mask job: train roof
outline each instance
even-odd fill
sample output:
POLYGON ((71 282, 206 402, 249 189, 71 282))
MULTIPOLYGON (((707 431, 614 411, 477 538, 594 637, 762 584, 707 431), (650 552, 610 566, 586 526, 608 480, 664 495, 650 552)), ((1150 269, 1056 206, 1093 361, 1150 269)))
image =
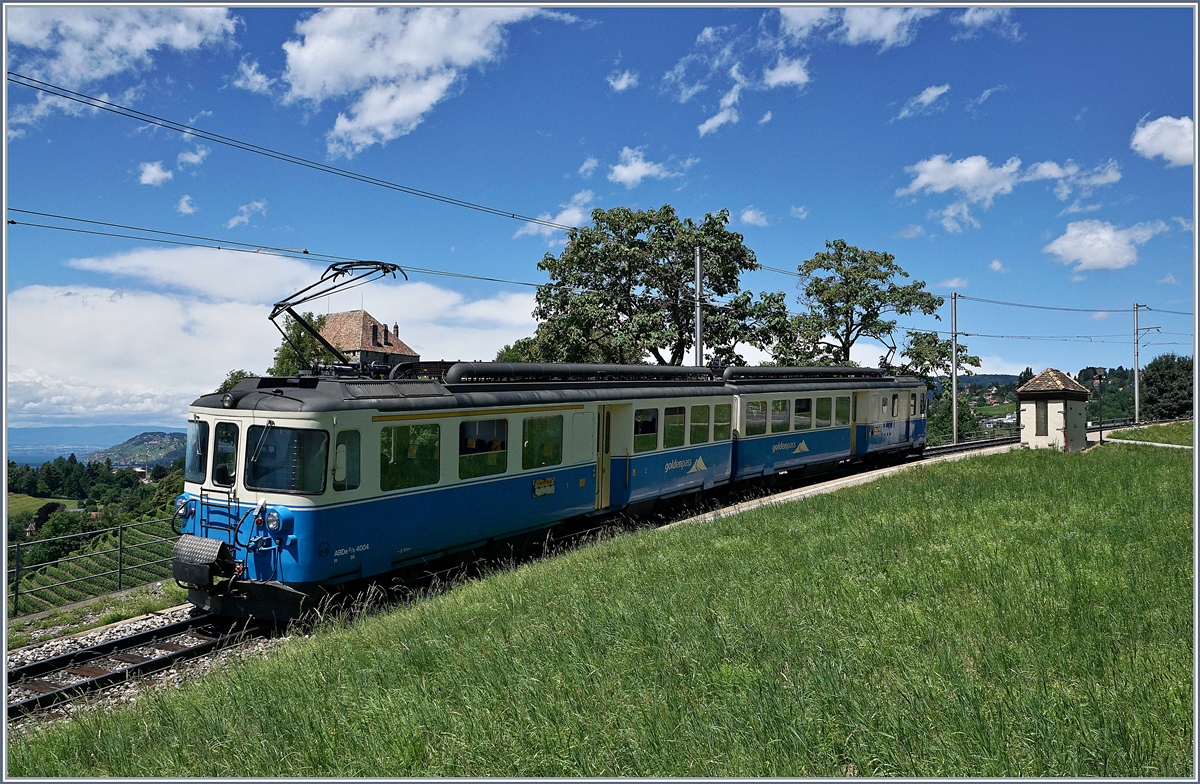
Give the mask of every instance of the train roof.
POLYGON ((228 392, 204 395, 192 402, 192 407, 250 411, 330 412, 352 410, 409 411, 684 397, 727 396, 736 393, 765 393, 888 388, 923 385, 918 378, 889 376, 877 369, 815 367, 726 368, 722 371, 688 367, 531 363, 455 363, 438 378, 385 380, 307 376, 247 378, 228 392))

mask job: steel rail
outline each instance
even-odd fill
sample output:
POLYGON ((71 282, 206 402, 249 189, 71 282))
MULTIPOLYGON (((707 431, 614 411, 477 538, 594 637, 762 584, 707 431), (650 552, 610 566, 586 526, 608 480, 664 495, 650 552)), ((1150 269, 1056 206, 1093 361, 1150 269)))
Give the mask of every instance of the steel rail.
POLYGON ((208 614, 203 614, 177 622, 24 665, 7 671, 6 684, 10 693, 16 688, 29 692, 38 692, 35 696, 8 703, 7 710, 9 720, 37 711, 81 694, 103 690, 138 675, 164 669, 179 661, 201 656, 245 634, 260 631, 266 624, 249 622, 243 625, 208 614), (60 684, 48 677, 63 672, 82 679, 72 683, 60 684), (156 656, 121 654, 125 651, 149 647, 163 653, 156 656), (108 669, 91 665, 105 659, 122 661, 126 666, 108 669), (196 642, 190 645, 169 641, 182 635, 190 635, 196 642))

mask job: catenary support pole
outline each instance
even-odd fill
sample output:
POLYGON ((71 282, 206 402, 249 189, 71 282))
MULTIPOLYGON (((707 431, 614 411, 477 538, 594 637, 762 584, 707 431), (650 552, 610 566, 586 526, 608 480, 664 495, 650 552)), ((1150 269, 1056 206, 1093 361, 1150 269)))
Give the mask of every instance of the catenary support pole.
POLYGON ((701 300, 702 276, 700 248, 697 244, 695 250, 695 366, 699 367, 703 366, 702 319, 701 300))
POLYGON ((958 339, 956 313, 957 293, 952 291, 951 332, 952 336, 952 444, 958 444, 958 419, 957 415, 958 407, 958 366, 957 357, 958 339))
POLYGON ((1139 349, 1141 334, 1138 327, 1138 318, 1140 305, 1135 302, 1134 307, 1134 335, 1135 339, 1134 350, 1134 399, 1135 407, 1134 416, 1135 424, 1140 423, 1140 405, 1139 382, 1139 349))

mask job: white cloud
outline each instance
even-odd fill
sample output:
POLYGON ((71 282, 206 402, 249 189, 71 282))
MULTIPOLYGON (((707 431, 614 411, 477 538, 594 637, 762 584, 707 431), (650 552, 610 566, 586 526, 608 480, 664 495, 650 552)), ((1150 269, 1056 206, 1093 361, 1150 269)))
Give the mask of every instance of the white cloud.
MULTIPOLYGON (((30 286, 10 291, 6 406, 10 424, 121 423, 182 423, 190 401, 216 388, 232 368, 263 372, 270 363, 280 335, 266 318, 272 301, 315 280, 321 268, 296 261, 295 269, 282 260, 212 250, 170 249, 120 254, 139 259, 132 268, 152 273, 145 277, 186 293, 147 291, 86 286, 30 286), (203 282, 243 278, 249 272, 250 290, 203 282), (48 329, 46 313, 53 313, 53 329, 48 329), (63 336, 86 335, 86 339, 63 340, 63 336), (228 301, 229 293, 250 301, 228 301)), ((361 288, 316 304, 317 312, 357 309, 365 292, 365 308, 383 321, 400 324, 400 338, 428 359, 491 360, 502 345, 531 334, 537 323, 532 319, 533 294, 502 291, 474 301, 455 291, 420 282, 396 282, 361 288)), ((100 272, 128 269, 130 264, 109 256, 114 263, 95 267, 100 272)))
POLYGON ((938 287, 946 289, 957 289, 966 288, 970 285, 967 279, 960 277, 954 277, 943 281, 938 284, 938 287))
POLYGON ((970 204, 981 204, 985 210, 990 208, 995 197, 1011 193, 1016 185, 1023 182, 1051 179, 1058 180, 1054 191, 1059 199, 1064 200, 1077 188, 1086 197, 1097 187, 1108 185, 1120 180, 1122 172, 1114 159, 1085 172, 1071 160, 1061 165, 1052 161, 1039 162, 1021 172, 1021 160, 1014 156, 1000 166, 993 166, 986 157, 978 155, 951 161, 947 155, 939 154, 904 169, 914 176, 909 185, 896 191, 897 196, 919 193, 933 194, 954 191, 961 197, 940 212, 943 226, 950 232, 961 232, 963 222, 979 228, 979 222, 971 215, 970 204))
POLYGON ((1084 205, 1080 199, 1076 199, 1072 204, 1062 210, 1058 215, 1059 216, 1092 212, 1100 209, 1101 205, 1097 204, 1084 205))
POLYGON ((1105 311, 1100 311, 1093 313, 1089 316, 1089 320, 1095 320, 1100 321, 1107 320, 1111 314, 1105 311))
POLYGON ((763 73, 763 82, 767 88, 772 88, 782 86, 802 86, 810 82, 810 76, 806 68, 808 59, 804 58, 790 59, 781 53, 775 65, 763 73))
POLYGON ((1156 283, 1160 284, 1179 285, 1179 281, 1174 278, 1173 274, 1169 272, 1166 276, 1156 281, 1156 283))
MULTIPOLYGON (((98 6, 60 7, 48 6, 8 7, 6 11, 10 69, 33 77, 71 88, 85 87, 111 76, 152 67, 152 55, 161 50, 190 51, 231 41, 237 24, 229 9, 218 8, 148 7, 112 7, 98 6)), ((56 108, 73 113, 84 110, 80 104, 49 96, 40 93, 35 103, 10 106, 9 124, 27 124, 35 121, 56 108)))
POLYGON ((597 158, 589 156, 579 168, 578 172, 582 177, 586 179, 590 178, 593 173, 600 163, 597 158))
POLYGON ((768 224, 767 216, 761 211, 750 205, 743 210, 740 217, 742 223, 765 228, 768 224))
POLYGON ((1189 117, 1176 118, 1168 116, 1164 116, 1148 123, 1144 121, 1139 122, 1131 139, 1130 147, 1140 155, 1148 159, 1162 157, 1170 167, 1192 165, 1194 158, 1194 121, 1189 117))
POLYGON ((985 90, 977 97, 969 101, 965 107, 967 111, 971 112, 973 116, 978 115, 977 109, 994 94, 999 91, 1004 91, 1008 89, 1008 85, 1002 84, 985 90))
POLYGON ((257 60, 243 58, 239 64, 237 75, 232 82, 233 86, 252 92, 266 94, 270 92, 275 80, 260 72, 257 60))
POLYGON ((764 124, 768 122, 772 119, 772 112, 768 110, 758 122, 759 125, 764 124))
POLYGON ((925 231, 922 226, 915 224, 911 224, 896 235, 894 235, 900 238, 911 239, 924 235, 925 231))
POLYGON ((295 31, 299 38, 283 43, 288 62, 282 80, 287 83, 286 102, 305 101, 317 105, 328 99, 348 97, 354 99, 347 112, 340 112, 326 139, 330 155, 349 157, 374 144, 382 144, 413 131, 431 109, 463 81, 465 70, 498 60, 505 44, 505 26, 543 13, 537 9, 496 7, 368 8, 328 7, 297 23, 295 31))
MULTIPOLYGON (((1013 361, 998 356, 980 355, 981 363, 980 368, 975 372, 986 374, 1018 375, 1030 364, 1027 360, 1013 361)), ((1043 369, 1047 366, 1036 362, 1031 366, 1043 369)))
MULTIPOLYGON (((557 214, 552 217, 550 213, 543 213, 538 215, 539 220, 548 221, 562 225, 580 226, 586 223, 588 219, 587 207, 594 201, 594 193, 590 190, 583 190, 573 195, 568 203, 560 205, 563 209, 557 214)), ((527 222, 514 234, 514 238, 525 236, 551 236, 563 230, 536 223, 527 222)))
POLYGON ((900 9, 896 8, 862 7, 849 7, 842 12, 842 26, 838 32, 844 42, 853 45, 879 43, 881 52, 893 46, 907 46, 915 37, 919 21, 935 14, 936 10, 925 8, 900 9))
POLYGON ((926 87, 922 92, 906 101, 901 111, 893 120, 901 120, 916 115, 933 113, 931 112, 944 110, 945 103, 938 103, 938 99, 951 89, 949 84, 926 87))
POLYGON ((966 10, 961 14, 951 18, 952 23, 964 28, 962 32, 955 35, 955 39, 967 39, 976 37, 985 29, 992 29, 997 35, 1018 41, 1021 37, 1019 27, 1011 18, 1011 9, 995 7, 974 7, 966 10))
POLYGON ((170 170, 164 170, 162 166, 162 161, 157 161, 153 162, 144 162, 139 165, 139 183, 152 186, 160 186, 173 178, 173 172, 170 170))
POLYGON ((838 16, 837 12, 830 8, 791 7, 779 9, 781 29, 785 35, 797 40, 803 40, 815 31, 832 24, 836 23, 838 16))
MULTIPOLYGON (((624 185, 627 189, 631 189, 639 185, 644 178, 664 179, 681 176, 681 172, 673 172, 664 165, 645 160, 642 148, 634 148, 624 147, 619 154, 619 163, 610 167, 610 171, 607 178, 612 182, 624 185)), ((694 161, 690 159, 685 164, 684 169, 694 161)))
POLYGON ((231 218, 226 224, 226 228, 233 228, 240 225, 248 224, 251 217, 256 214, 266 214, 266 209, 267 203, 265 199, 254 201, 239 207, 237 215, 231 218))
POLYGON ((809 209, 805 206, 792 206, 789 211, 791 216, 800 220, 803 220, 807 218, 809 214, 809 209))
POLYGON ((615 72, 607 78, 607 82, 614 91, 621 92, 637 86, 639 81, 639 75, 636 71, 630 70, 626 70, 622 72, 615 72))
POLYGON ((195 150, 181 153, 177 157, 177 165, 181 166, 190 165, 200 165, 212 150, 204 145, 198 145, 195 150))
POLYGON ((1161 221, 1141 223, 1127 229, 1120 229, 1110 223, 1092 220, 1069 223, 1066 232, 1061 236, 1043 247, 1043 251, 1057 255, 1059 261, 1065 264, 1076 263, 1075 271, 1099 269, 1120 269, 1137 262, 1136 246, 1144 243, 1157 234, 1167 230, 1167 225, 1161 221))
POLYGON ((1178 216, 1174 216, 1172 219, 1180 225, 1181 230, 1189 232, 1194 231, 1194 220, 1178 216))
POLYGON ((1001 273, 1006 273, 1009 271, 998 258, 989 263, 989 269, 994 272, 1001 273))
POLYGON ((194 214, 197 210, 192 198, 190 195, 184 195, 177 204, 176 210, 179 214, 186 215, 194 214))
POLYGON ((748 85, 748 81, 740 72, 740 64, 735 63, 729 71, 729 76, 733 79, 734 83, 730 90, 719 101, 720 111, 698 126, 699 135, 702 137, 727 123, 737 123, 740 118, 735 107, 740 97, 741 90, 748 85))

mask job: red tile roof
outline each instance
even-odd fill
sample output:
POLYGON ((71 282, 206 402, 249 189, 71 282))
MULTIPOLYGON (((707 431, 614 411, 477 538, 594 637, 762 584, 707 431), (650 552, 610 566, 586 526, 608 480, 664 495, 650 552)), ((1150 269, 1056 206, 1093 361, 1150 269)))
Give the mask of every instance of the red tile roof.
POLYGON ((1063 392, 1088 395, 1089 390, 1074 380, 1068 375, 1056 369, 1048 368, 1017 389, 1017 394, 1063 392))
POLYGON ((391 328, 376 319, 364 310, 346 311, 327 315, 324 327, 320 331, 321 335, 342 352, 367 351, 401 355, 418 356, 416 352, 399 339, 391 328), (372 342, 372 326, 376 328, 377 343, 372 342))

